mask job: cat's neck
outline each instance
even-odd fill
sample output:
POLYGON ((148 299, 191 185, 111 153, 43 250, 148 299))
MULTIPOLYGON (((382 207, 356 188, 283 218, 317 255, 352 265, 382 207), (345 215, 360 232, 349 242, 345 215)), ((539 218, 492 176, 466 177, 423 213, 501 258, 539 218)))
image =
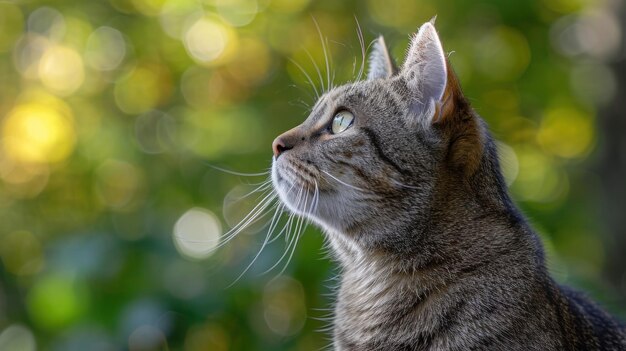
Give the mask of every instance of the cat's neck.
MULTIPOLYGON (((453 173, 447 174, 442 171, 428 210, 410 221, 399 221, 376 227, 377 232, 352 233, 348 235, 330 232, 328 236, 342 268, 341 285, 336 308, 335 339, 340 346, 352 343, 363 345, 388 345, 387 349, 402 349, 403 340, 416 340, 415 332, 426 333, 421 337, 428 338, 428 333, 445 327, 449 314, 459 310, 470 295, 478 304, 488 300, 491 295, 504 294, 510 297, 520 293, 514 289, 520 276, 531 281, 533 275, 546 276, 541 245, 538 239, 518 212, 510 199, 500 173, 493 145, 487 145, 483 163, 472 178, 460 179, 453 173), (374 245, 367 247, 358 238, 383 238, 381 246, 374 245), (411 238, 393 246, 393 237, 411 238), (385 335, 393 335, 391 339, 384 341, 385 335), (375 336, 380 339, 367 341, 375 336)), ((454 336, 450 334, 446 342, 453 343, 454 336)), ((361 230, 373 230, 371 225, 361 230)))
POLYGON ((480 270, 482 265, 507 257, 514 253, 534 258, 540 267, 543 263, 543 256, 541 246, 536 236, 514 208, 487 208, 478 203, 465 202, 457 204, 446 204, 448 211, 433 211, 427 220, 417 219, 412 228, 386 228, 384 233, 358 233, 347 236, 342 233, 328 231, 330 243, 342 268, 343 275, 356 277, 370 274, 374 277, 389 277, 396 274, 408 279, 420 276, 420 284, 429 285, 428 279, 432 277, 433 284, 441 281, 442 273, 453 280, 457 274, 469 274, 473 271, 480 270), (400 252, 396 252, 394 247, 371 249, 360 244, 354 237, 389 236, 395 231, 402 231, 401 235, 415 238, 412 243, 414 247, 406 247, 400 252))
POLYGON ((384 226, 385 233, 358 233, 348 236, 341 233, 329 233, 330 240, 342 268, 344 285, 349 285, 351 290, 369 295, 368 288, 384 291, 388 287, 401 288, 404 284, 417 294, 434 289, 445 289, 447 285, 464 277, 484 272, 486 266, 499 262, 510 261, 520 265, 529 265, 540 269, 544 265, 541 245, 537 236, 530 228, 511 201, 499 171, 497 160, 487 147, 484 163, 473 179, 458 181, 453 174, 447 177, 442 177, 435 191, 429 211, 419 218, 394 228, 391 224, 384 226), (401 237, 415 239, 407 242, 400 252, 394 247, 370 249, 361 245, 353 238, 366 237, 392 237, 399 230, 401 237))
MULTIPOLYGON (((465 211, 455 207, 456 216, 452 217, 438 214, 431 218, 427 226, 421 227, 409 235, 422 235, 421 245, 412 256, 398 255, 382 251, 366 251, 341 235, 331 235, 331 241, 342 265, 340 290, 336 307, 335 330, 335 340, 338 350, 349 349, 350 342, 367 347, 374 345, 385 345, 386 349, 401 349, 404 343, 408 344, 416 339, 416 333, 423 333, 418 338, 428 338, 433 331, 445 329, 448 316, 463 305, 469 293, 463 289, 474 286, 471 282, 482 282, 521 275, 541 274, 543 265, 540 246, 535 236, 524 222, 515 220, 516 214, 503 211, 481 211, 479 207, 465 203, 465 211)), ((473 290, 475 294, 485 297, 471 297, 479 302, 490 294, 486 287, 483 292, 473 290)), ((494 289, 505 289, 516 285, 509 283, 503 287, 494 284, 494 289)), ((447 335, 450 343, 454 343, 454 336, 447 335)))
POLYGON ((447 273, 459 271, 466 273, 470 270, 479 268, 482 262, 496 259, 513 251, 518 251, 537 259, 539 265, 543 265, 543 256, 541 246, 537 238, 511 201, 501 178, 496 165, 486 165, 477 179, 460 181, 444 177, 437 187, 428 211, 409 221, 362 227, 362 231, 349 234, 329 231, 330 242, 345 273, 359 272, 361 267, 369 267, 384 270, 408 272, 430 272, 434 275, 439 275, 443 269, 447 273), (370 247, 359 238, 382 238, 370 247), (411 238, 395 246, 391 237, 411 238), (493 193, 486 196, 482 196, 488 191, 493 193))

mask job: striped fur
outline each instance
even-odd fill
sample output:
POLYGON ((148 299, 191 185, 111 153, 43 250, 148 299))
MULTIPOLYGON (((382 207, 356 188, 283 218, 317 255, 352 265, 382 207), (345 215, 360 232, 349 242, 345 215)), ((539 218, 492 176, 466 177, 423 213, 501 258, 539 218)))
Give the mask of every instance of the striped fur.
MULTIPOLYGON (((485 125, 463 96, 457 81, 443 54, 438 36, 432 24, 426 24, 414 38, 407 59, 398 73, 392 62, 369 62, 377 71, 369 79, 335 88, 322 96, 305 122, 279 137, 285 151, 275 158, 272 169, 273 182, 282 201, 296 212, 292 187, 305 189, 319 188, 319 203, 315 211, 306 215, 324 230, 341 267, 341 281, 334 321, 334 349, 342 350, 626 350, 626 331, 622 325, 581 294, 558 285, 547 273, 541 242, 511 200, 501 174, 495 147, 485 125), (337 111, 347 109, 355 115, 354 125, 341 134, 330 134, 328 127, 337 111)), ((373 60, 390 60, 389 54, 377 51, 373 60)))

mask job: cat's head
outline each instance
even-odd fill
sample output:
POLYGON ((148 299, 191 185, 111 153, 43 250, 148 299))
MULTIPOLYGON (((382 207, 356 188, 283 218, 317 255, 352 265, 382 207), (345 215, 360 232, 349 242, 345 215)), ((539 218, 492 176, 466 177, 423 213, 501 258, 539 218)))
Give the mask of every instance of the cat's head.
POLYGON ((456 78, 449 65, 434 25, 430 22, 423 25, 412 39, 406 60, 400 69, 396 67, 381 36, 373 45, 367 79, 338 87, 327 92, 318 100, 307 119, 301 124, 277 137, 273 144, 274 157, 272 171, 273 184, 281 199, 291 211, 307 217, 328 230, 370 245, 391 240, 388 228, 400 229, 426 217, 443 170, 459 178, 470 177, 476 170, 482 156, 481 125, 462 95, 456 78))

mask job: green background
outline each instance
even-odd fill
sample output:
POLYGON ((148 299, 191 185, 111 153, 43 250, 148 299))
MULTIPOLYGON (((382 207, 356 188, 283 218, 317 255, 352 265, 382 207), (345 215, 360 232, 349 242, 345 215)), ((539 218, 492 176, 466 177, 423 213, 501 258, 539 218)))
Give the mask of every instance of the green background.
POLYGON ((602 143, 598 122, 601 109, 613 99, 619 82, 608 65, 620 48, 620 24, 608 2, 587 0, 476 1, 394 0, 379 1, 247 0, 120 0, 80 1, 26 0, 0 2, 0 350, 317 350, 329 345, 327 328, 336 273, 318 230, 310 227, 302 235, 290 262, 283 255, 289 244, 282 237, 268 245, 247 272, 233 284, 261 248, 271 213, 216 251, 214 240, 242 219, 264 195, 262 191, 237 200, 266 180, 267 176, 240 176, 217 170, 214 165, 239 172, 263 173, 270 167, 272 138, 303 121, 313 100, 313 89, 297 66, 301 65, 319 89, 321 84, 311 59, 319 65, 324 82, 327 73, 318 26, 329 50, 329 66, 335 85, 355 78, 362 64, 357 19, 367 44, 382 33, 400 63, 411 33, 437 14, 437 28, 466 94, 498 140, 505 174, 511 192, 544 240, 552 273, 560 281, 586 290, 612 312, 625 316, 626 302, 617 285, 606 280, 607 244, 598 194, 602 176, 594 169, 602 143))

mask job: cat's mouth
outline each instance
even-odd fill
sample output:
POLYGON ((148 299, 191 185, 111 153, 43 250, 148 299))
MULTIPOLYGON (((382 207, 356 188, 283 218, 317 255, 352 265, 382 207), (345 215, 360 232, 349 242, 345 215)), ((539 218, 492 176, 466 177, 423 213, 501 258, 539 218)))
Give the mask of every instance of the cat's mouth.
POLYGON ((305 215, 310 216, 316 212, 320 194, 319 183, 313 170, 308 167, 301 165, 283 161, 274 161, 272 167, 272 178, 273 184, 282 202, 292 211, 301 215, 305 215))

